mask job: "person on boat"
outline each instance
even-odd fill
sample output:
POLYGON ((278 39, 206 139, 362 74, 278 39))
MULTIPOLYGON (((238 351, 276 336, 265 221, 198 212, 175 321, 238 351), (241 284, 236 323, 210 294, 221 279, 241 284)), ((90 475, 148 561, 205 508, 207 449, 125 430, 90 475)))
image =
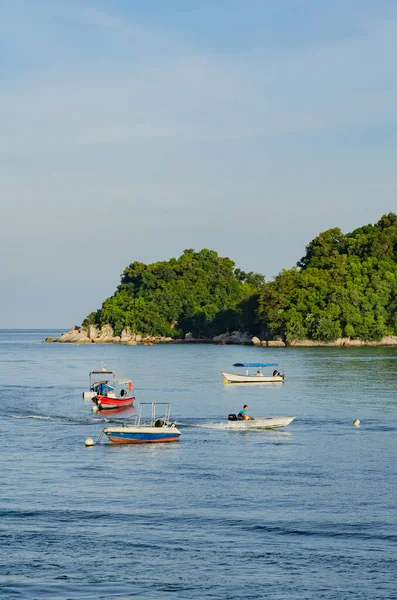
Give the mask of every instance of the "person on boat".
POLYGON ((273 377, 278 376, 280 376, 280 372, 278 370, 274 370, 273 373, 273 377))
POLYGON ((124 397, 125 395, 125 390, 123 389, 121 389, 120 393, 120 397, 124 397))
POLYGON ((264 375, 261 369, 259 367, 257 371, 257 376, 264 376, 264 375))
POLYGON ((248 415, 247 411, 248 409, 248 405, 244 405, 243 407, 238 414, 238 419, 241 420, 249 420, 252 418, 248 415))

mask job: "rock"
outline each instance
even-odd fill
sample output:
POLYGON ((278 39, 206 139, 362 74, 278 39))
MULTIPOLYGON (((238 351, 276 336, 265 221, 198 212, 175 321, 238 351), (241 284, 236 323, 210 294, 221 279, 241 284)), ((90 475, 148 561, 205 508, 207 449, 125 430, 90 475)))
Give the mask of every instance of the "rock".
MULTIPOLYGON (((251 333, 247 332, 234 331, 230 333, 229 332, 222 334, 216 336, 212 338, 212 342, 223 344, 251 344, 253 339, 251 333)), ((260 345, 260 341, 258 340, 258 341, 260 345)))
POLYGON ((365 345, 365 342, 362 340, 346 338, 342 338, 341 340, 337 340, 338 342, 340 341, 341 342, 340 344, 341 346, 352 347, 356 347, 365 345))
POLYGON ((56 341, 63 343, 92 343, 92 340, 88 338, 86 331, 81 329, 79 330, 73 330, 69 332, 62 334, 56 341))
POLYGON ((191 332, 187 332, 189 333, 186 333, 184 339, 186 340, 191 339, 193 338, 193 334, 191 332))
POLYGON ((124 329, 123 330, 121 334, 121 341, 122 343, 126 343, 128 341, 140 342, 141 340, 141 336, 136 334, 134 333, 136 332, 131 332, 130 328, 128 327, 124 329))
POLYGON ((332 342, 328 342, 317 340, 291 340, 286 343, 287 346, 302 347, 338 347, 342 346, 351 347, 355 347, 372 346, 372 347, 388 345, 397 345, 397 337, 396 341, 385 338, 379 341, 369 341, 360 339, 340 338, 332 342))
POLYGON ((384 336, 382 340, 382 345, 389 346, 396 346, 397 344, 397 336, 384 336))
POLYGON ((47 342, 51 342, 53 341, 51 336, 47 336, 47 338, 43 341, 47 342))
POLYGON ((93 325, 90 325, 88 328, 87 336, 92 340, 96 340, 99 334, 97 327, 93 325))
POLYGON ((136 346, 137 344, 138 343, 134 340, 129 340, 125 342, 124 341, 125 345, 132 346, 136 346))
POLYGON ((72 343, 92 343, 92 340, 88 338, 87 333, 87 332, 83 330, 80 330, 76 331, 72 331, 70 335, 70 339, 66 340, 72 343))
POLYGON ((74 343, 79 344, 91 344, 94 342, 86 336, 85 336, 75 341, 77 342, 74 343))
MULTIPOLYGON (((215 343, 225 343, 225 342, 229 335, 228 333, 225 333, 223 334, 218 335, 212 338, 215 343)), ((185 335, 185 339, 188 339, 186 337, 185 335)), ((187 333, 186 335, 188 335, 187 333)), ((189 335, 191 335, 190 333, 189 335)))
POLYGON ((227 343, 240 344, 251 344, 253 339, 251 334, 249 332, 245 332, 233 331, 230 337, 227 341, 227 343))
POLYGON ((266 347, 268 345, 267 341, 263 340, 262 342, 261 340, 261 345, 262 347, 266 347))
POLYGON ((113 336, 114 336, 113 328, 109 324, 105 324, 102 328, 99 335, 94 342, 99 343, 112 343, 114 340, 113 336))
POLYGON ((255 336, 251 338, 251 342, 254 346, 255 345, 259 346, 261 343, 261 342, 258 337, 255 336))
POLYGON ((129 326, 123 329, 123 330, 120 337, 121 343, 125 343, 128 341, 136 341, 136 336, 135 332, 132 332, 129 326))
POLYGON ((131 331, 129 327, 127 327, 123 329, 121 333, 121 339, 126 338, 131 338, 132 336, 132 335, 131 331))
POLYGON ((285 343, 281 340, 269 340, 267 343, 268 346, 271 347, 285 347, 285 343))
POLYGON ((314 347, 327 345, 328 344, 312 340, 293 340, 287 342, 287 346, 296 347, 314 347))
POLYGON ((77 325, 73 325, 71 330, 72 332, 76 331, 79 331, 79 327, 77 325))

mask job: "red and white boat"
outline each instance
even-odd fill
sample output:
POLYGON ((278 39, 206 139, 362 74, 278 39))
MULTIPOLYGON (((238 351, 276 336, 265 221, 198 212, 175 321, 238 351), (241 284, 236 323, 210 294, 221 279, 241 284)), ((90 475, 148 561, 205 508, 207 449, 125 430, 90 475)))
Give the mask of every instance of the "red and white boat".
POLYGON ((133 392, 133 385, 131 380, 127 379, 117 379, 112 383, 115 385, 104 394, 99 393, 91 399, 96 405, 99 411, 100 410, 118 409, 130 406, 134 403, 135 399, 133 392))

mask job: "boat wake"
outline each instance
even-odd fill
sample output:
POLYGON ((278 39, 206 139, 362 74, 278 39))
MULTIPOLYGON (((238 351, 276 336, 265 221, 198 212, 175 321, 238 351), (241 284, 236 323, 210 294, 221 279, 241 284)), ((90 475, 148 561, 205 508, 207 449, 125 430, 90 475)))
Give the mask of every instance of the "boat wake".
POLYGON ((106 424, 110 423, 115 424, 121 424, 125 423, 125 420, 117 419, 104 418, 92 416, 92 417, 73 418, 67 417, 60 417, 45 415, 29 415, 7 414, 3 416, 11 419, 17 419, 21 420, 31 419, 35 420, 57 422, 75 424, 80 424, 84 425, 88 423, 97 424, 106 424))
POLYGON ((224 422, 206 422, 204 423, 199 423, 191 424, 188 426, 192 427, 222 430, 226 429, 226 423, 224 422))
POLYGON ((65 421, 65 419, 64 418, 60 418, 48 416, 36 415, 23 415, 7 414, 9 415, 4 415, 5 417, 15 419, 36 419, 40 420, 59 421, 65 421))

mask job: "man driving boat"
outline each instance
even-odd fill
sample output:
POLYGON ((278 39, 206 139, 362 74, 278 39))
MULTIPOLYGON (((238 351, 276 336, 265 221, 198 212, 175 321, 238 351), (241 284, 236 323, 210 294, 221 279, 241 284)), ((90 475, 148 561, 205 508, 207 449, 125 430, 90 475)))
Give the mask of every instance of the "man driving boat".
POLYGON ((248 415, 247 411, 248 409, 248 405, 244 405, 243 407, 238 414, 238 419, 241 420, 249 420, 252 418, 248 415))

